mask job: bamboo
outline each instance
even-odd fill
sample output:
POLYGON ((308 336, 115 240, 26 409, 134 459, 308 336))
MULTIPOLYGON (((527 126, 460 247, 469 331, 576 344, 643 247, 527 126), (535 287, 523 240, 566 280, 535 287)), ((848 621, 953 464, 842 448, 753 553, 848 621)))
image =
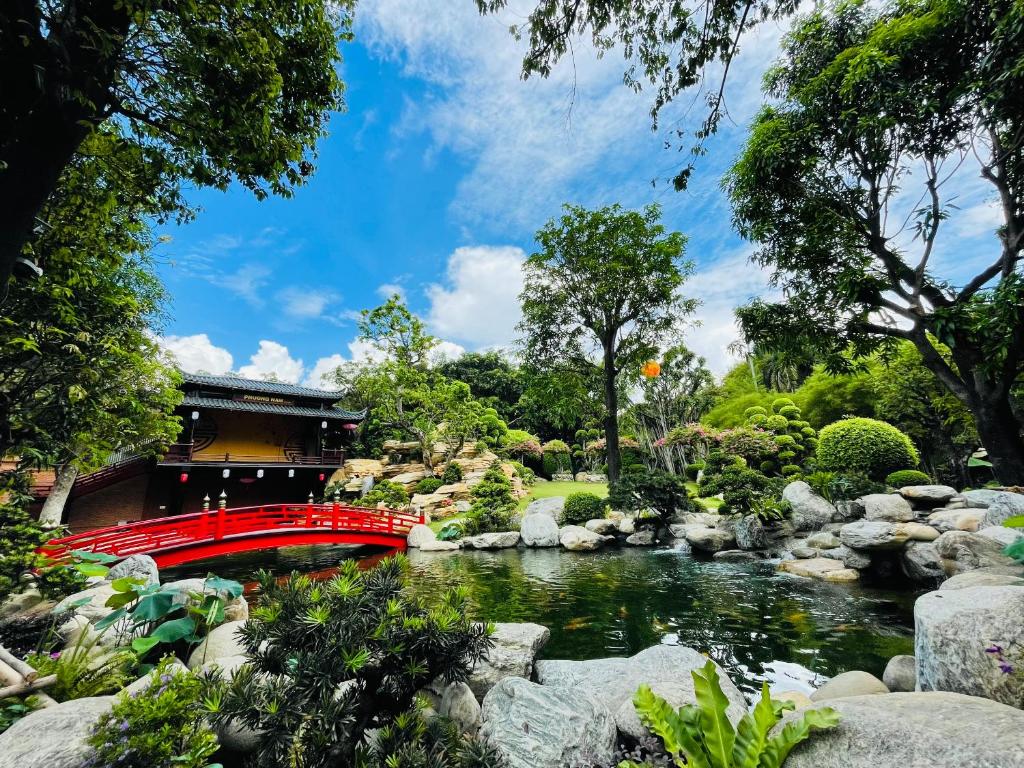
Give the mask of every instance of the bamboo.
POLYGON ((31 693, 39 689, 44 688, 56 682, 57 676, 55 674, 36 679, 30 682, 26 681, 20 684, 12 685, 0 689, 0 700, 8 697, 22 695, 31 693))
POLYGON ((22 683, 24 679, 21 674, 2 661, 0 661, 0 681, 5 685, 12 685, 22 683))
POLYGON ((25 662, 12 654, 0 644, 0 661, 4 662, 20 674, 26 682, 33 682, 38 676, 39 672, 25 662))

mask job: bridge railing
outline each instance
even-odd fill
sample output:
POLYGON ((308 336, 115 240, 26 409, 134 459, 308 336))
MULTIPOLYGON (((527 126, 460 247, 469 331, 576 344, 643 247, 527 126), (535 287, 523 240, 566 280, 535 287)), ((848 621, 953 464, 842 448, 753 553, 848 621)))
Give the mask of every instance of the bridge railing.
POLYGON ((165 550, 197 543, 292 530, 317 529, 405 536, 413 525, 424 523, 424 515, 335 504, 278 504, 215 510, 147 520, 103 528, 53 540, 39 550, 57 561, 74 550, 105 553, 119 557, 165 550))

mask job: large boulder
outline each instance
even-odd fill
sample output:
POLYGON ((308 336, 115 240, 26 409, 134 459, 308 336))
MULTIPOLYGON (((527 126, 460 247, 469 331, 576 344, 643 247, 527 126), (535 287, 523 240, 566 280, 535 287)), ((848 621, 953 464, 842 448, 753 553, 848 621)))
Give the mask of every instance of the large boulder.
POLYGON ((520 678, 507 678, 494 687, 483 700, 480 739, 497 751, 509 768, 586 768, 613 764, 616 732, 614 720, 607 707, 596 698, 584 691, 539 685, 520 678))
POLYGON ((838 500, 835 502, 836 512, 832 517, 832 522, 839 523, 851 522, 863 518, 865 512, 863 504, 858 500, 838 500))
POLYGON ((1014 528, 1009 528, 1002 526, 990 526, 978 530, 977 534, 982 537, 987 538, 1005 547, 1010 546, 1024 536, 1024 529, 1014 528))
POLYGON ((900 525, 904 532, 908 533, 910 541, 931 542, 935 540, 939 537, 940 533, 937 529, 929 525, 916 522, 908 522, 900 525))
POLYGON ((767 534, 763 523, 757 515, 745 515, 737 522, 734 529, 736 545, 741 550, 757 550, 767 548, 769 544, 767 534))
POLYGON ((587 521, 584 527, 588 530, 600 535, 614 535, 619 529, 619 523, 622 521, 618 521, 608 518, 596 518, 587 521))
POLYGON ((436 534, 430 527, 426 525, 419 524, 412 526, 407 536, 407 546, 410 548, 419 548, 428 543, 436 541, 436 534))
POLYGON ((519 531, 508 531, 506 532, 498 532, 484 533, 474 536, 462 538, 463 547, 484 550, 501 549, 514 547, 519 543, 520 537, 519 531))
MULTIPOLYGON (((862 696, 832 700, 816 706, 829 706, 838 712, 840 721, 837 727, 816 733, 795 748, 785 762, 785 768, 967 768, 1024 768, 1024 712, 989 700, 957 694, 933 692, 862 696)), ((801 713, 786 716, 773 732, 777 733, 801 713)))
POLYGON ((807 546, 819 549, 832 549, 840 547, 843 543, 835 534, 830 531, 820 531, 807 537, 806 542, 807 546))
POLYGON ((843 544, 854 549, 873 551, 878 550, 893 550, 902 548, 909 539, 910 533, 899 524, 882 521, 870 521, 866 520, 845 524, 840 531, 840 538, 843 544))
POLYGON ((901 563, 904 574, 909 578, 915 581, 925 583, 934 583, 945 578, 945 573, 942 562, 935 545, 927 542, 911 541, 907 545, 901 556, 901 563))
POLYGON ((1024 586, 1024 570, 1016 567, 995 567, 993 568, 982 568, 955 575, 944 581, 938 589, 942 590, 951 590, 985 586, 1024 586))
POLYGON ((944 485, 915 485, 901 487, 899 491, 900 495, 912 503, 915 508, 930 509, 943 506, 958 495, 955 488, 944 485))
MULTIPOLYGON (((655 682, 649 686, 654 693, 663 699, 675 710, 684 705, 697 703, 692 675, 689 681, 677 680, 670 682, 655 682)), ((639 742, 648 739, 651 734, 642 722, 631 698, 623 702, 615 713, 615 723, 620 735, 625 736, 639 742)), ((728 686, 724 691, 729 702, 726 711, 726 716, 735 726, 747 711, 747 702, 735 686, 728 686)))
POLYGON ((609 538, 592 532, 581 526, 570 525, 560 529, 559 538, 561 545, 566 549, 572 551, 593 551, 602 547, 609 538))
POLYGON ((818 530, 831 521, 836 512, 835 506, 814 492, 805 481, 795 481, 790 483, 784 488, 782 496, 792 506, 792 514, 791 518, 797 530, 818 530))
POLYGON ((914 520, 916 516, 911 504, 904 498, 897 494, 881 494, 867 494, 859 498, 865 509, 865 518, 870 521, 903 522, 914 520))
POLYGON ((840 673, 831 679, 811 694, 811 701, 818 702, 867 695, 886 694, 890 692, 888 688, 883 682, 867 672, 856 670, 840 673))
POLYGON ((891 692, 912 692, 916 690, 916 661, 913 655, 898 655, 891 658, 884 671, 882 681, 891 692))
POLYGON ((986 489, 979 489, 962 493, 970 506, 983 508, 987 510, 980 527, 1001 525, 1007 518, 1019 515, 1024 515, 1024 494, 986 489))
POLYGON ((71 605, 80 601, 88 599, 88 601, 75 608, 76 615, 86 618, 94 624, 115 610, 105 605, 107 601, 116 594, 110 582, 105 581, 80 592, 72 594, 60 601, 54 609, 58 614, 70 609, 71 605))
POLYGON ((101 717, 111 709, 115 701, 113 695, 75 699, 35 711, 17 721, 0 735, 0 768, 81 768, 85 765, 92 750, 87 741, 91 735, 92 729, 101 717))
POLYGON ((859 571, 845 567, 842 561, 834 559, 821 557, 816 557, 809 559, 784 560, 780 565, 780 570, 799 576, 832 582, 847 582, 859 580, 859 571))
POLYGON ((146 585, 160 584, 159 571, 156 563, 151 556, 140 554, 136 554, 128 557, 112 566, 104 579, 111 582, 122 577, 129 577, 141 580, 146 585))
POLYGON ((628 536, 625 541, 627 545, 636 546, 653 546, 656 542, 656 537, 654 529, 650 528, 644 528, 628 536))
POLYGON ((930 514, 927 519, 928 525, 941 532, 958 530, 971 532, 975 532, 979 529, 986 514, 984 510, 976 509, 938 509, 930 514))
POLYGON ((557 547, 559 543, 559 532, 558 525, 554 518, 546 514, 534 514, 523 516, 520 526, 520 536, 523 544, 528 547, 557 547))
POLYGON ((817 550, 817 556, 835 559, 841 561, 846 567, 861 570, 869 567, 872 561, 871 557, 868 553, 858 550, 851 549, 844 544, 836 548, 821 550, 817 550))
MULTIPOLYGON (((540 660, 535 663, 536 678, 542 685, 567 688, 589 693, 597 697, 613 712, 617 712, 624 702, 631 699, 641 684, 674 683, 684 686, 692 684, 692 671, 702 669, 708 661, 707 657, 693 649, 683 646, 656 645, 627 658, 618 657, 580 661, 560 660, 540 660)), ((718 672, 723 690, 730 701, 743 701, 742 696, 720 666, 718 672)))
POLYGON ((1014 561, 1003 553, 1004 546, 978 534, 962 531, 949 531, 944 533, 936 540, 935 544, 947 575, 953 575, 985 567, 1000 566, 1014 566, 1014 561))
POLYGON ((1024 620, 1024 586, 995 586, 936 591, 924 595, 915 602, 915 655, 917 662, 917 682, 921 690, 949 691, 984 697, 1020 708, 1024 706, 1024 677, 1003 672, 997 663, 1000 648, 1010 653, 1019 639, 1024 620))
POLYGON ((553 519, 557 522, 561 522, 565 501, 565 497, 557 496, 537 499, 529 503, 524 512, 524 518, 536 514, 543 514, 553 519))
POLYGON ((693 548, 705 552, 712 553, 735 547, 736 539, 732 532, 719 528, 712 528, 689 526, 685 537, 693 548))
POLYGON ((459 725, 462 732, 475 735, 482 723, 481 707, 470 687, 465 682, 455 682, 446 686, 442 695, 438 711, 440 715, 447 717, 459 725))
POLYGON ((493 646, 489 652, 487 659, 480 661, 471 672, 468 682, 469 687, 478 698, 482 699, 493 686, 507 677, 517 677, 529 679, 532 675, 536 656, 550 638, 550 631, 542 625, 531 623, 496 623, 492 634, 493 646))
POLYGON ((244 625, 245 621, 231 621, 214 628, 196 647, 191 654, 187 662, 187 667, 191 670, 201 667, 204 663, 225 657, 234 656, 245 656, 246 650, 236 633, 244 625))

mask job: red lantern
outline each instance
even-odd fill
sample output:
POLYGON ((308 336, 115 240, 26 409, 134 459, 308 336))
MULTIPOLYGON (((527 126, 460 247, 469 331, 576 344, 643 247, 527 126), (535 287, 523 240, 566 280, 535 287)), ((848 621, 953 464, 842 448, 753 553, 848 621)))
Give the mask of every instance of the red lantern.
POLYGON ((180 474, 180 483, 184 483, 183 484, 188 482, 189 476, 187 472, 184 472, 180 474))
POLYGON ((319 481, 323 482, 325 479, 325 475, 324 473, 320 473, 319 476, 319 481))
POLYGON ((643 366, 641 370, 642 374, 647 378, 655 378, 659 376, 661 371, 661 366, 656 360, 648 360, 643 366))

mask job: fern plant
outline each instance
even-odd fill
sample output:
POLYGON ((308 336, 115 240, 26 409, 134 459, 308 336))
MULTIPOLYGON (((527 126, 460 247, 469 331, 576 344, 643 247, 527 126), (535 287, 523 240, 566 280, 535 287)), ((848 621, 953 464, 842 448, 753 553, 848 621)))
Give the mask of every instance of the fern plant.
MULTIPOLYGON (((721 689, 715 664, 710 660, 702 671, 692 671, 697 704, 682 705, 677 711, 645 685, 640 687, 634 698, 634 704, 643 723, 664 742, 665 748, 677 766, 689 768, 779 768, 796 745, 808 738, 813 730, 831 728, 838 724, 840 715, 830 708, 811 709, 785 725, 777 735, 769 736, 770 731, 779 722, 786 707, 770 699, 767 683, 763 685, 761 698, 752 711, 745 714, 735 728, 726 716, 729 701, 721 689)), ((638 764, 625 761, 618 768, 639 768, 638 764)))

